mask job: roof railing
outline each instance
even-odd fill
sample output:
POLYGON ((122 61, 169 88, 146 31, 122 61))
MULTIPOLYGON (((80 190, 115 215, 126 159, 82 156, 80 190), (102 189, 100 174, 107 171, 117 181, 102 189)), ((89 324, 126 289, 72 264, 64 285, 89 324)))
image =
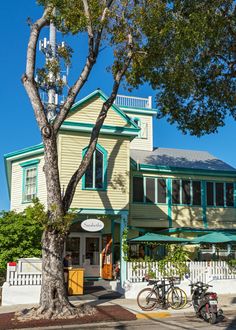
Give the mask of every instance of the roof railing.
POLYGON ((121 95, 117 95, 116 99, 114 103, 119 106, 122 107, 122 106, 126 107, 137 108, 144 108, 151 109, 152 107, 152 97, 150 96, 147 98, 137 97, 121 95))

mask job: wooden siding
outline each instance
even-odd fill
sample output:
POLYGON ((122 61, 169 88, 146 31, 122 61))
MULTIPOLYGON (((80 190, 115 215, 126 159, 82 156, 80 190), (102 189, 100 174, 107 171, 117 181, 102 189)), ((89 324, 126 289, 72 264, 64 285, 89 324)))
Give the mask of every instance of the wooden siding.
MULTIPOLYGON (((95 124, 96 119, 102 107, 103 103, 103 101, 98 97, 95 98, 95 99, 91 101, 86 103, 69 114, 66 120, 68 121, 75 122, 86 123, 95 124)), ((105 120, 104 125, 118 126, 124 127, 128 127, 131 126, 127 124, 126 120, 119 115, 116 111, 111 108, 110 108, 108 112, 108 114, 105 120)))
POLYGON ((132 118, 139 118, 141 122, 142 123, 146 123, 147 127, 147 138, 142 138, 136 137, 136 138, 132 140, 130 147, 132 149, 145 150, 152 151, 153 149, 153 122, 152 115, 127 114, 132 118))
POLYGON ((236 208, 219 208, 217 207, 213 208, 209 208, 208 206, 206 214, 208 226, 210 228, 236 228, 236 208))
MULTIPOLYGON (((100 135, 98 142, 108 153, 108 163, 107 178, 108 186, 107 191, 86 190, 82 190, 82 182, 79 183, 71 206, 72 208, 115 209, 128 209, 129 205, 129 176, 130 160, 129 147, 130 143, 128 139, 119 137, 105 136, 100 135)), ((67 183, 81 161, 82 157, 82 149, 88 146, 90 135, 86 133, 76 133, 65 132, 60 133, 59 142, 59 150, 61 186, 66 187, 67 183)))
POLYGON ((130 212, 129 225, 133 226, 142 227, 159 227, 164 228, 168 227, 168 209, 167 205, 160 205, 140 204, 136 204, 132 203, 130 206, 130 212))
POLYGON ((204 227, 202 214, 202 208, 200 207, 193 207, 185 206, 173 205, 172 208, 172 223, 173 227, 190 227, 197 228, 201 227, 202 228, 204 227))
POLYGON ((15 210, 18 212, 22 211, 28 206, 32 204, 33 203, 22 203, 22 194, 23 174, 23 169, 20 165, 20 163, 33 160, 35 159, 39 159, 40 161, 38 164, 38 168, 37 191, 37 196, 42 204, 46 205, 47 201, 46 185, 45 176, 43 170, 44 160, 43 156, 40 156, 36 157, 30 157, 22 159, 19 161, 14 162, 12 165, 12 172, 11 195, 10 208, 11 210, 15 210))

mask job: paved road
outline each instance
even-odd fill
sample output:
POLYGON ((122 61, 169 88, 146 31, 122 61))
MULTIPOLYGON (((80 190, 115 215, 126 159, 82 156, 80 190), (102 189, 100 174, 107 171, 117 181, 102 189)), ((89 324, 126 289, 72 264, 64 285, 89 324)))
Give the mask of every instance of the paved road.
MULTIPOLYGON (((139 320, 126 322, 106 323, 94 324, 77 326, 75 327, 71 326, 67 328, 66 326, 62 327, 51 327, 50 330, 62 329, 79 330, 77 329, 92 330, 106 330, 104 329, 111 330, 144 330, 142 329, 149 330, 207 330, 236 330, 236 312, 229 312, 223 321, 214 325, 211 325, 206 322, 191 315, 180 316, 174 316, 165 318, 157 319, 146 320, 141 319, 139 320)), ((44 328, 45 330, 48 328, 44 328)))

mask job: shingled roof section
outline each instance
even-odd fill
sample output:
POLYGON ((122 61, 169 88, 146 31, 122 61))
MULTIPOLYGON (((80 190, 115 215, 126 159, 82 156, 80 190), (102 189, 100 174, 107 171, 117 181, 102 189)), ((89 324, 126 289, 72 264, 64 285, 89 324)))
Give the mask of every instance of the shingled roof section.
POLYGON ((176 167, 183 168, 196 169, 222 171, 236 171, 236 169, 212 155, 205 151, 186 150, 182 149, 162 148, 154 148, 154 151, 139 150, 131 149, 131 158, 139 164, 153 165, 160 166, 176 167))

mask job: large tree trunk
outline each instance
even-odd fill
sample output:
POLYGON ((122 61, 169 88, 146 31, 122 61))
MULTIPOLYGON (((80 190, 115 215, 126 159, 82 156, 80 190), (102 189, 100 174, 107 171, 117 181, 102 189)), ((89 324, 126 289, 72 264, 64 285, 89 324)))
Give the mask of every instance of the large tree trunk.
POLYGON ((63 255, 65 236, 56 230, 52 230, 46 229, 43 234, 42 241, 42 284, 40 302, 40 307, 38 311, 42 314, 47 318, 63 316, 69 315, 73 315, 75 311, 68 299, 66 289, 64 284, 63 259, 63 255))
POLYGON ((40 306, 36 311, 37 315, 46 318, 64 317, 77 314, 77 309, 69 302, 65 286, 63 266, 63 255, 65 240, 67 232, 66 224, 63 220, 65 213, 63 209, 61 196, 59 175, 57 151, 57 140, 52 131, 49 136, 43 136, 45 149, 44 154, 45 162, 45 166, 44 170, 46 178, 48 205, 48 218, 42 238, 42 284, 40 302, 40 306))

